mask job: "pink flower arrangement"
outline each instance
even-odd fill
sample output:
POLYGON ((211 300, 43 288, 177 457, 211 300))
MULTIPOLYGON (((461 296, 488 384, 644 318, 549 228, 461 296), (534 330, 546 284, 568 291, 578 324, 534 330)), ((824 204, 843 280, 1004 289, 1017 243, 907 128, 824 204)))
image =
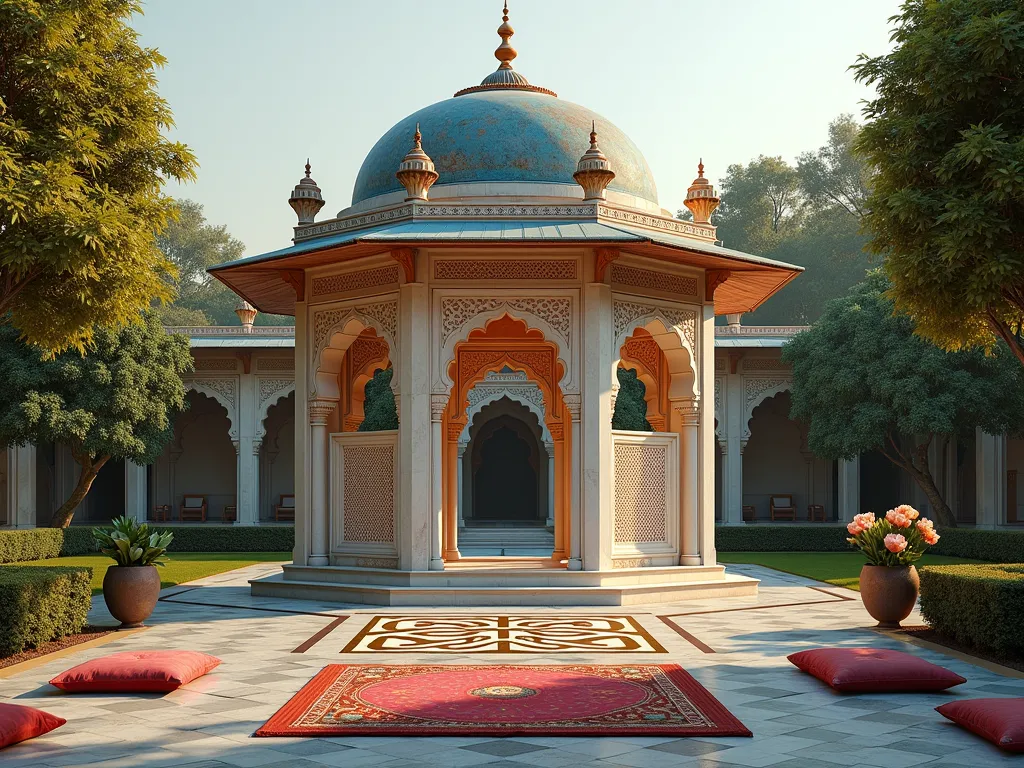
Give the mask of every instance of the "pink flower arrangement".
POLYGON ((890 566, 907 566, 920 558, 928 546, 934 545, 940 538, 930 520, 921 517, 919 512, 909 505, 900 505, 885 514, 883 518, 877 520, 873 513, 858 514, 846 527, 851 536, 848 541, 863 552, 871 565, 890 566))

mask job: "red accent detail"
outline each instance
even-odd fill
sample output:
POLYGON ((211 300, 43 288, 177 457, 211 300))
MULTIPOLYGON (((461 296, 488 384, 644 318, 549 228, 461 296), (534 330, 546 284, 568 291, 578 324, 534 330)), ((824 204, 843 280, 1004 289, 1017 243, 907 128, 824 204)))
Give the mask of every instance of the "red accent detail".
POLYGON ((904 652, 877 648, 821 648, 796 653, 789 656, 788 660, 802 670, 840 691, 849 692, 933 691, 943 690, 964 683, 966 679, 944 668, 904 652))
POLYGON ((279 273, 282 279, 293 287, 296 295, 296 301, 300 302, 304 301, 305 283, 304 274, 304 270, 280 270, 279 273))
POLYGON ((327 736, 350 735, 424 736, 456 734, 489 736, 548 735, 751 736, 751 732, 703 687, 678 665, 636 665, 514 666, 498 665, 437 666, 328 665, 256 732, 255 736, 327 736), (499 688, 489 696, 488 688, 499 688))
POLYGON ((1024 752, 1024 698, 986 698, 970 700, 950 702, 935 708, 942 716, 1009 752, 1024 752))
POLYGON ((714 298, 714 294, 717 288, 728 280, 731 275, 730 270, 707 270, 705 273, 705 291, 704 302, 712 302, 714 298))
POLYGON ((5 703, 0 703, 0 749, 47 733, 65 724, 66 720, 43 711, 31 707, 5 703))
POLYGON ((165 692, 172 691, 206 674, 220 664, 221 659, 195 651, 144 651, 117 653, 80 664, 50 680, 50 684, 65 691, 86 692, 165 692))
POLYGON ((393 249, 390 253, 391 257, 397 261, 404 271, 405 279, 406 284, 414 282, 415 275, 414 258, 415 252, 413 248, 404 247, 393 249))
POLYGON ((605 278, 605 273, 608 266, 611 262, 619 258, 620 252, 618 248, 600 247, 596 249, 595 276, 595 282, 603 282, 605 278))

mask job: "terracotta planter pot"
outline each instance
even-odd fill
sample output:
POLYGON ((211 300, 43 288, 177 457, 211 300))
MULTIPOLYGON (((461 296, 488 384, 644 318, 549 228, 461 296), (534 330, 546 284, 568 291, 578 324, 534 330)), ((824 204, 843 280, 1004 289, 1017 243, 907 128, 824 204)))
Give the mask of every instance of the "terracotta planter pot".
POLYGON ((870 615, 879 622, 877 626, 885 628, 895 628, 900 626, 900 622, 909 616, 915 606, 919 592, 919 576, 915 566, 882 566, 864 565, 860 575, 860 588, 863 604, 870 615))
POLYGON ((160 577, 157 567, 150 565, 128 567, 114 566, 107 569, 103 582, 103 593, 106 606, 113 617, 121 622, 121 628, 137 627, 152 614, 158 599, 160 588, 160 577))

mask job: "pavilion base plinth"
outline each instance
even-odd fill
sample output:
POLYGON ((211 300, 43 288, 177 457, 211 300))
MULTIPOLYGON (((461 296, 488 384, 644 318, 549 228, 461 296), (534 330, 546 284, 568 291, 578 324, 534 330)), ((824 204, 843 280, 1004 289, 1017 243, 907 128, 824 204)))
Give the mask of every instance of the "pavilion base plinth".
MULTIPOLYGON (((749 597, 757 595, 758 580, 735 574, 727 574, 723 566, 682 566, 621 569, 605 571, 569 571, 564 568, 530 567, 529 558, 516 558, 519 562, 503 566, 492 559, 481 559, 477 567, 450 568, 444 571, 410 571, 349 567, 284 566, 282 573, 250 581, 252 594, 256 596, 390 606, 621 606, 723 597, 749 597)), ((538 557, 537 562, 552 562, 538 557)))

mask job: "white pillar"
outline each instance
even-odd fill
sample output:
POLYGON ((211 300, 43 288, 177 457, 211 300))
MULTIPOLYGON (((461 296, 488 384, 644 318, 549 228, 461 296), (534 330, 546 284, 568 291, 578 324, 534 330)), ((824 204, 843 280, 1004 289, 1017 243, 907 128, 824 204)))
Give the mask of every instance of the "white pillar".
POLYGON ((979 428, 976 432, 976 449, 975 453, 976 465, 976 510, 975 525, 979 528, 993 529, 1004 521, 1006 503, 1005 472, 1006 446, 1005 437, 984 433, 979 428))
MULTIPOLYGON (((305 301, 297 301, 295 307, 295 337, 294 364, 295 374, 294 455, 293 477, 295 500, 295 541, 293 549, 293 564, 306 565, 312 553, 311 544, 311 511, 309 491, 310 454, 311 438, 307 406, 308 394, 311 388, 307 386, 307 380, 311 377, 307 341, 307 315, 305 301)), ((298 298, 303 298, 304 294, 300 294, 298 298)))
POLYGON ((580 403, 576 401, 575 410, 571 410, 571 467, 570 480, 571 484, 570 497, 570 527, 569 554, 567 569, 571 571, 582 570, 582 557, 581 553, 582 537, 581 492, 581 457, 583 448, 581 441, 580 403))
POLYGON ((582 452, 582 491, 581 550, 583 570, 604 570, 612 568, 612 440, 611 436, 612 392, 616 380, 612 360, 613 333, 611 288, 606 284, 592 283, 586 285, 584 291, 584 339, 583 352, 584 385, 582 411, 582 440, 579 444, 582 452))
POLYGON ((723 470, 723 482, 727 487, 728 506, 723 511, 724 522, 728 525, 741 525, 743 521, 743 456, 744 442, 742 437, 744 428, 743 419, 742 376, 730 373, 727 377, 725 390, 726 396, 724 407, 726 414, 726 461, 723 470))
POLYGON ((139 465, 129 461, 125 461, 125 516, 144 523, 148 518, 147 511, 148 492, 147 485, 147 466, 139 465))
POLYGON ((680 511, 679 515, 680 549, 679 565, 687 566, 700 565, 700 498, 699 401, 693 400, 672 401, 672 419, 674 423, 674 429, 679 435, 679 491, 680 511))
POLYGON ((715 543, 715 454, 717 450, 715 431, 714 399, 715 369, 714 354, 715 315, 713 302, 707 298, 702 308, 702 319, 698 327, 699 346, 695 353, 697 357, 697 375, 699 386, 697 407, 697 443, 699 484, 696 511, 696 548, 694 552, 699 563, 711 566, 717 564, 717 553, 715 543))
POLYGON ((37 519, 36 492, 36 447, 30 444, 21 446, 12 446, 7 450, 8 464, 7 488, 8 522, 14 528, 32 528, 38 525, 46 525, 50 522, 44 511, 37 519))
POLYGON ((849 459, 840 459, 838 469, 838 516, 840 522, 851 522, 855 514, 860 514, 860 456, 849 459))
POLYGON ((310 500, 310 554, 307 563, 312 566, 322 566, 329 565, 330 544, 329 465, 329 435, 327 427, 328 417, 338 404, 334 401, 322 400, 313 400, 308 403, 310 434, 310 483, 308 496, 310 500))
POLYGON ((554 519, 555 501, 555 468, 554 445, 546 443, 545 448, 548 456, 547 463, 547 509, 546 526, 553 527, 555 523, 554 519))
POLYGON ((428 570, 430 558, 431 516, 432 503, 430 359, 428 290, 423 283, 407 283, 400 286, 399 309, 399 338, 401 411, 399 425, 399 569, 404 570, 428 570))
POLYGON ((256 437, 256 399, 257 395, 255 375, 244 373, 239 378, 239 400, 238 407, 239 437, 237 446, 236 497, 237 521, 240 525, 255 525, 258 521, 259 484, 258 471, 258 458, 260 442, 256 437))
POLYGON ((459 528, 465 528, 465 510, 471 509, 472 499, 472 484, 471 473, 467 473, 465 465, 467 460, 465 456, 468 445, 459 443, 457 449, 458 462, 457 467, 457 491, 459 495, 457 501, 457 523, 459 528))
MULTIPOLYGON (((442 499, 443 493, 443 447, 442 420, 448 397, 441 395, 431 395, 431 492, 432 496, 430 514, 430 557, 428 566, 430 570, 444 570, 444 563, 441 556, 442 548, 444 504, 442 499)), ((459 488, 457 492, 461 492, 461 456, 459 466, 459 488)))

